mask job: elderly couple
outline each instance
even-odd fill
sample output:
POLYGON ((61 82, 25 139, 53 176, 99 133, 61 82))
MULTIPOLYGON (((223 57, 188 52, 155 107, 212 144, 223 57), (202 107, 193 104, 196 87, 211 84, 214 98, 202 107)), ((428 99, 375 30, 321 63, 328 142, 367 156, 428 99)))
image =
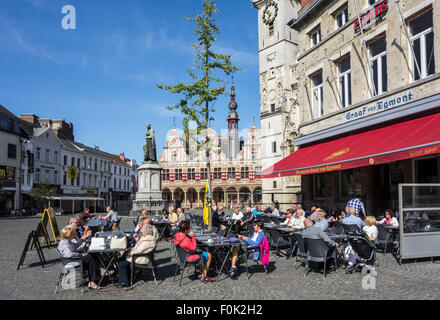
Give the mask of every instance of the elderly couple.
MULTIPOLYGON (((89 282, 88 284, 89 290, 99 290, 97 283, 104 275, 104 269, 99 270, 99 261, 97 255, 87 253, 88 245, 85 240, 90 236, 90 232, 83 233, 81 237, 78 236, 77 227, 78 229, 78 219, 72 218, 69 224, 61 230, 61 240, 58 246, 58 251, 61 256, 65 258, 80 257, 84 265, 84 270, 88 270, 89 276, 89 282)), ((133 254, 145 254, 154 250, 157 244, 158 232, 148 219, 145 219, 138 224, 138 229, 133 235, 134 242, 132 247, 120 252, 118 264, 118 288, 130 286, 129 276, 131 262, 133 254)), ((142 264, 146 265, 150 262, 148 257, 136 257, 135 264, 142 264)), ((69 266, 75 267, 75 262, 69 266)))

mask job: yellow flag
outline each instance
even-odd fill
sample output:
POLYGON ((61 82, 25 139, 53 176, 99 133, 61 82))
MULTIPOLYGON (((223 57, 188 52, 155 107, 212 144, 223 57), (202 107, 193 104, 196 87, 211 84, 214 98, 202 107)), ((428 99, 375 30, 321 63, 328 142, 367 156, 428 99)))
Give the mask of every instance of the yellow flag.
POLYGON ((205 225, 209 225, 209 208, 212 204, 210 192, 208 183, 207 181, 205 192, 204 203, 203 216, 203 220, 205 225))

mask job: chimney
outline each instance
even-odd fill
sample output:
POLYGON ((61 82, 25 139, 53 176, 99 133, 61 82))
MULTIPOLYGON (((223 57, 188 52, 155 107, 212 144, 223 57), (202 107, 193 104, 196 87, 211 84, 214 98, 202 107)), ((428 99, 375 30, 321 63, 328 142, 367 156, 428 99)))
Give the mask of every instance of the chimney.
POLYGON ((36 126, 40 126, 39 121, 39 117, 34 114, 21 114, 20 119, 24 121, 28 122, 36 126))
POLYGON ((123 153, 122 152, 119 156, 121 160, 125 162, 125 154, 123 153))
POLYGON ((310 1, 311 0, 301 0, 301 8, 302 8, 307 5, 310 1))

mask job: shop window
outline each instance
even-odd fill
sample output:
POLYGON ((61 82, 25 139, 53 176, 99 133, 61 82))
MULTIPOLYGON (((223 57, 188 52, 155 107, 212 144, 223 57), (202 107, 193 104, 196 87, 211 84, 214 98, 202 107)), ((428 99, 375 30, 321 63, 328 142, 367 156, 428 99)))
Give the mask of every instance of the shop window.
POLYGON ((417 160, 415 161, 416 165, 416 183, 437 183, 439 182, 438 173, 438 167, 437 158, 435 157, 436 158, 432 158, 417 160))
POLYGON ((387 91, 387 70, 386 47, 386 41, 384 37, 370 44, 369 48, 369 52, 371 71, 370 83, 374 85, 373 90, 373 96, 379 95, 387 91))
POLYGON ((322 198, 326 197, 325 196, 325 178, 323 174, 315 174, 314 177, 314 183, 315 195, 315 199, 322 198))
POLYGON ((409 22, 410 33, 411 33, 410 41, 413 48, 414 54, 410 51, 412 57, 411 62, 412 71, 411 76, 413 81, 424 78, 435 73, 434 44, 433 19, 432 11, 430 11, 409 22))
POLYGON ((340 171, 340 198, 344 199, 346 198, 350 198, 354 191, 353 189, 354 183, 354 179, 353 170, 349 169, 351 170, 346 170, 340 171))

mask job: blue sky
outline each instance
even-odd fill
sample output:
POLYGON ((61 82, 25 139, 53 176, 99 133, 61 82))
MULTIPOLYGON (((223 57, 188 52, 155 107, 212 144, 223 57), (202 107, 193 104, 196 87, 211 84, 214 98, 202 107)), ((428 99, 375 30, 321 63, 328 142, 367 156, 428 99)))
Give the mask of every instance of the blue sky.
MULTIPOLYGON (((166 105, 174 105, 179 98, 157 88, 156 84, 170 85, 190 81, 186 70, 192 66, 195 56, 190 44, 196 42, 192 23, 184 20, 183 16, 192 16, 201 11, 201 0, 19 0, 1 0, 0 8, 0 103, 18 116, 22 113, 33 113, 42 118, 63 119, 74 124, 75 140, 91 146, 98 145, 104 151, 117 154, 124 151, 126 156, 141 162, 143 157, 142 147, 146 130, 144 125, 150 122, 155 131, 158 155, 161 154, 167 132, 172 128, 174 116, 177 127, 181 127, 182 117, 179 112, 166 110, 166 105), (65 30, 60 26, 64 16, 61 11, 64 5, 73 5, 76 10, 77 30, 65 30)), ((218 13, 217 20, 220 30, 216 43, 216 50, 221 53, 231 54, 233 63, 243 69, 234 76, 240 120, 240 129, 250 128, 254 118, 259 128, 259 94, 257 10, 253 8, 250 0, 217 0, 218 13)), ((216 104, 213 127, 218 133, 226 127, 229 97, 222 97, 216 104)))

